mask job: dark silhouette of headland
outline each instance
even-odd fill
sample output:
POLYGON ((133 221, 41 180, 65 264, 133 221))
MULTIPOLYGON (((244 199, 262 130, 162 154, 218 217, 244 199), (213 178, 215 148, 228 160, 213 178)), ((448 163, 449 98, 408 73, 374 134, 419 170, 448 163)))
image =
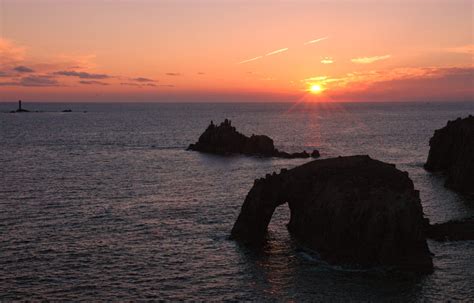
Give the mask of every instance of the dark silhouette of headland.
POLYGON ((463 119, 459 118, 453 121, 448 121, 446 126, 435 131, 433 136, 429 142, 430 148, 428 158, 424 167, 429 171, 438 171, 442 172, 447 176, 445 186, 457 191, 468 194, 474 194, 474 116, 470 115, 463 119))
MULTIPOLYGON (((446 177, 445 186, 451 189, 467 195, 474 195, 474 116, 470 115, 465 118, 458 118, 453 121, 448 121, 446 126, 435 131, 433 136, 429 142, 430 148, 428 158, 424 166, 426 170, 434 172, 442 172, 446 177)), ((474 240, 474 217, 457 220, 453 220, 443 223, 430 225, 427 221, 426 230, 429 238, 439 241, 451 241, 474 240)))
POLYGON ((199 137, 198 142, 189 145, 188 150, 224 155, 233 154, 255 155, 265 157, 296 158, 310 158, 308 157, 318 158, 320 155, 318 150, 315 150, 310 154, 305 151, 297 153, 289 153, 276 149, 272 139, 265 135, 254 135, 248 137, 240 133, 231 125, 231 120, 225 119, 219 126, 215 125, 212 121, 203 134, 199 137))

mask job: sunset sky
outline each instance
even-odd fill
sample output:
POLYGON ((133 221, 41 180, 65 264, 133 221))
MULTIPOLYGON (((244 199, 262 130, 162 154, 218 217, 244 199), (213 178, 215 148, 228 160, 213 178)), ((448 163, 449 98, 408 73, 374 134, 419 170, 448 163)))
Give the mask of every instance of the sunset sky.
POLYGON ((467 0, 339 0, 328 1, 194 0, 0 0, 0 102, 10 102, 20 99, 31 101, 152 101, 163 102, 290 101, 441 101, 474 100, 473 28, 473 1, 467 0))

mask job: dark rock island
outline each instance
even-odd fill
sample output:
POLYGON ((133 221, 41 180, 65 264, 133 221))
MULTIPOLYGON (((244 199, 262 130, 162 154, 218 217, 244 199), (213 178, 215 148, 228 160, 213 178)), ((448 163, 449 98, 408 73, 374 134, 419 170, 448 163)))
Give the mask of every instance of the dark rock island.
POLYGON ((445 173, 447 177, 445 185, 450 188, 465 193, 474 193, 474 117, 470 115, 469 117, 463 119, 459 118, 453 121, 448 121, 446 126, 435 131, 434 135, 430 140, 430 149, 428 158, 424 168, 430 171, 440 171, 445 173))
POLYGON ((317 251, 323 259, 332 264, 353 265, 364 267, 383 266, 423 273, 432 272, 433 267, 431 255, 426 242, 423 215, 419 195, 407 173, 399 170, 393 165, 374 160, 367 156, 351 156, 313 161, 289 170, 283 170, 278 174, 269 174, 264 178, 256 180, 245 200, 231 233, 231 238, 250 244, 260 244, 265 238, 267 228, 275 208, 285 203, 289 205, 291 216, 288 226, 289 232, 308 247, 317 251))
POLYGON ((270 137, 263 135, 254 135, 248 137, 240 133, 231 125, 231 121, 227 119, 218 126, 211 122, 203 134, 199 138, 197 143, 189 145, 188 150, 198 151, 202 152, 218 154, 234 154, 255 155, 269 157, 296 158, 307 158, 311 157, 316 158, 320 156, 319 151, 315 150, 310 154, 305 151, 298 153, 289 153, 280 151, 274 147, 273 141, 270 137))

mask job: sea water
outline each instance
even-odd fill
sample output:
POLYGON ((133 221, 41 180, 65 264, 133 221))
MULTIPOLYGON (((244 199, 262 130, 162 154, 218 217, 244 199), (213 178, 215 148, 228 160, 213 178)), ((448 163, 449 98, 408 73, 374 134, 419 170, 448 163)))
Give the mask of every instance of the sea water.
POLYGON ((290 217, 286 205, 277 208, 269 228, 269 241, 263 249, 256 251, 227 239, 246 195, 255 179, 283 168, 291 168, 311 160, 307 159, 284 159, 237 156, 226 157, 186 151, 186 147, 197 140, 212 119, 216 124, 228 118, 239 131, 247 135, 264 134, 273 138, 277 148, 290 152, 319 150, 323 158, 345 155, 367 154, 376 159, 396 164, 397 168, 408 172, 420 194, 425 215, 433 223, 472 216, 474 212, 474 200, 445 188, 443 176, 425 171, 423 166, 428 154, 430 137, 448 121, 474 113, 474 103, 330 103, 308 104, 241 103, 225 104, 84 103, 64 104, 25 103, 23 107, 41 112, 9 114, 16 104, 0 103, 0 139, 0 300, 24 299, 41 300, 111 300, 158 299, 288 301, 339 301, 358 300, 404 302, 423 300, 434 301, 474 299, 474 241, 440 243, 428 240, 429 247, 434 256, 434 273, 426 276, 395 273, 382 270, 357 271, 328 265, 314 253, 301 249, 284 227, 290 217), (71 113, 60 112, 67 108, 73 109, 71 113))

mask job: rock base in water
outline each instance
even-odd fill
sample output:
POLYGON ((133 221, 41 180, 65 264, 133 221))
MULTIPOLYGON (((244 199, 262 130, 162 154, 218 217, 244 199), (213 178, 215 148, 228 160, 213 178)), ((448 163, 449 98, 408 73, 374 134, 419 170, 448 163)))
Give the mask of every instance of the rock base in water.
POLYGON ((474 217, 458 220, 454 220, 443 223, 438 224, 428 225, 427 230, 427 237, 434 240, 439 241, 455 241, 470 240, 474 240, 474 217))
POLYGON ((460 192, 474 194, 474 117, 470 116, 463 119, 459 118, 454 121, 449 121, 446 126, 435 131, 434 135, 430 140, 430 149, 428 158, 424 168, 430 171, 441 171, 446 173, 447 177, 445 185, 460 192))
POLYGON ((315 150, 310 154, 305 151, 298 153, 289 153, 280 151, 274 147, 273 141, 270 137, 263 135, 254 135, 248 137, 236 131, 235 127, 231 126, 231 121, 227 119, 218 126, 214 125, 211 120, 211 123, 205 131, 199 138, 197 143, 189 145, 188 150, 198 151, 202 152, 218 154, 234 154, 255 155, 267 157, 296 158, 307 158, 311 157, 316 158, 320 156, 319 151, 315 150))
POLYGON ((323 258, 333 264, 354 265, 365 267, 380 266, 387 266, 415 272, 430 273, 433 267, 424 232, 424 223, 419 195, 407 173, 398 170, 392 165, 374 160, 367 156, 352 156, 313 161, 289 170, 283 170, 278 174, 274 173, 256 181, 246 198, 231 233, 231 238, 248 243, 260 243, 264 239, 269 222, 276 207, 288 203, 290 209, 291 217, 288 228, 292 235, 320 253, 323 258))

